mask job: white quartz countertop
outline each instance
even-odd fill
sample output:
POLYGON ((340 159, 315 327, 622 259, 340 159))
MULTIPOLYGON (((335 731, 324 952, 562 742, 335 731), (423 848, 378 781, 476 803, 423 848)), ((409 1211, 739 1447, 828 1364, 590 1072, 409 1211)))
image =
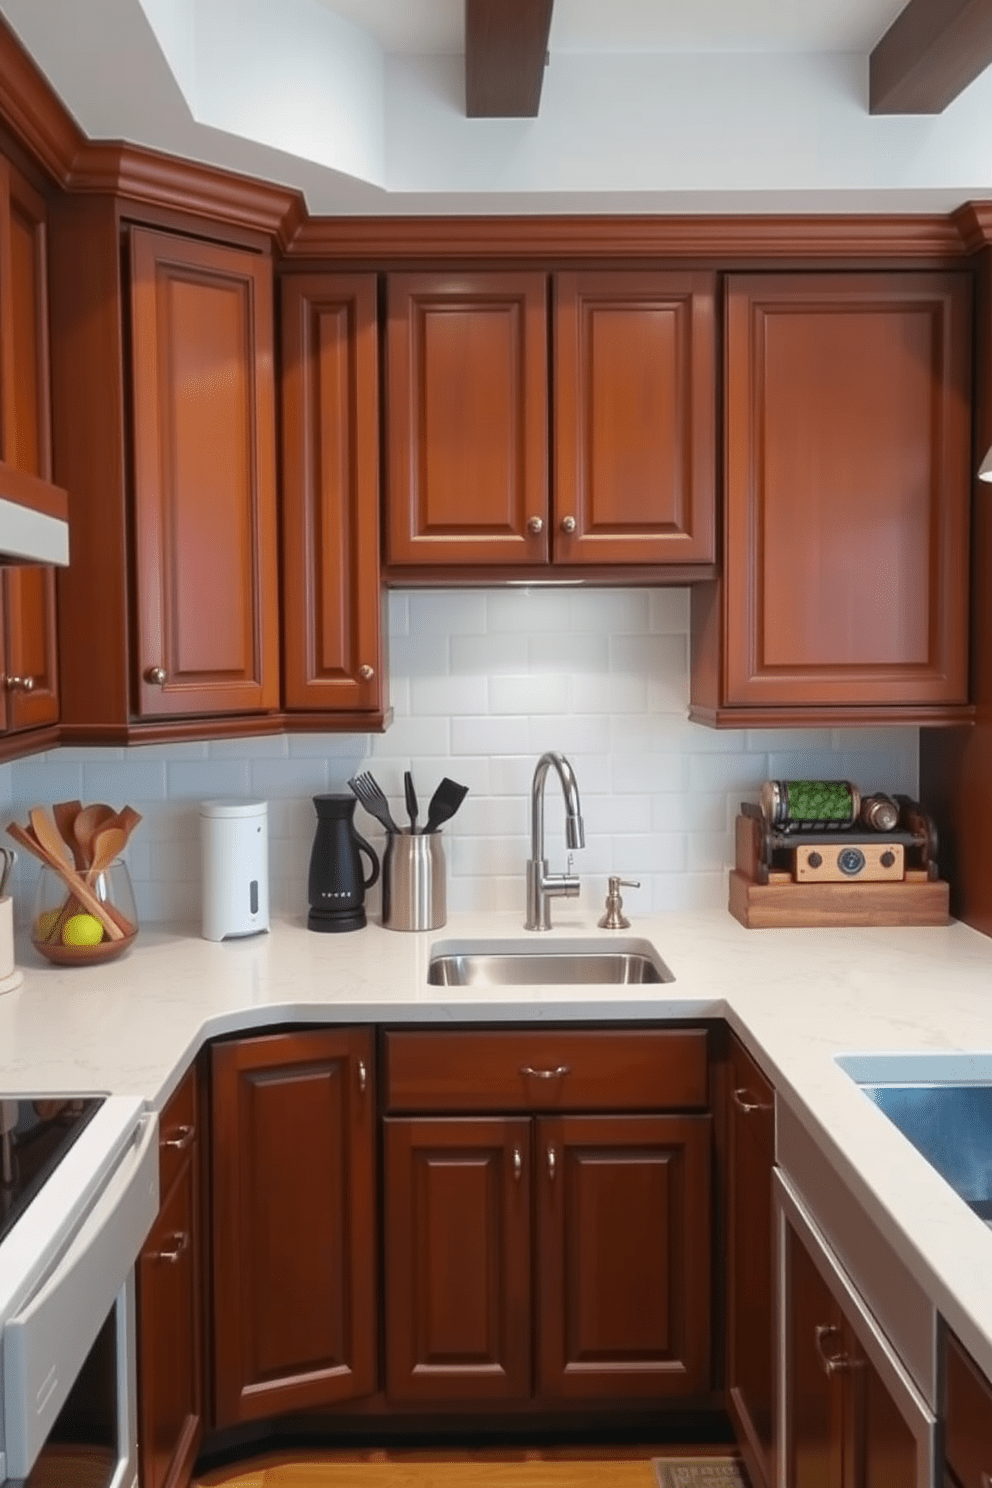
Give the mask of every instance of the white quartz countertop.
POLYGON ((274 923, 270 934, 220 943, 204 941, 194 926, 175 932, 144 928, 129 953, 100 967, 56 968, 43 961, 25 939, 17 946, 22 985, 0 997, 0 1093, 41 1095, 98 1091, 138 1095, 160 1109, 199 1047, 216 1035, 307 1022, 444 1023, 515 1021, 547 1022, 726 1018, 954 1330, 992 1378, 992 1235, 835 1063, 836 1054, 966 1053, 968 1077, 992 1079, 992 940, 956 922, 946 927, 748 931, 726 913, 637 916, 625 932, 599 931, 596 912, 556 904, 554 931, 527 935, 520 914, 454 914, 442 930, 413 934, 384 930, 378 923, 351 934, 311 934, 302 918, 274 923), (544 949, 554 941, 589 940, 605 946, 632 939, 649 941, 674 974, 675 982, 658 985, 477 988, 434 987, 427 983, 427 961, 438 943, 511 939, 544 949))

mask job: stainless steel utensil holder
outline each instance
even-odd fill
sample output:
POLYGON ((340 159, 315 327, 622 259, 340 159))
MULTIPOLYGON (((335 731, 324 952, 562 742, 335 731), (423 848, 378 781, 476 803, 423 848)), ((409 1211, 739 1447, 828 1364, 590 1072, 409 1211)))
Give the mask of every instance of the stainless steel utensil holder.
POLYGON ((382 867, 382 922, 385 927, 396 930, 417 931, 440 928, 446 921, 446 865, 442 840, 438 833, 412 835, 406 831, 387 835, 382 867))

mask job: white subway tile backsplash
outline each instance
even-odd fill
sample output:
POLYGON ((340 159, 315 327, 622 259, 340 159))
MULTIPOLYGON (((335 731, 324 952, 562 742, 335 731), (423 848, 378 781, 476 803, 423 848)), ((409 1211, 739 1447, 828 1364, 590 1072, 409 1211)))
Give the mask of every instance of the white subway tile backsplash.
POLYGON ((499 715, 525 714, 529 716, 567 713, 571 706, 571 692, 568 677, 563 675, 543 676, 494 676, 489 679, 488 706, 491 713, 499 715))
MULTIPOLYGON (((450 910, 499 908, 524 912, 524 863, 529 852, 531 779, 538 756, 549 747, 568 754, 579 781, 588 846, 573 856, 583 889, 577 905, 585 917, 602 913, 609 873, 640 879, 641 888, 623 890, 628 913, 725 906, 739 801, 755 800, 765 778, 811 774, 851 779, 863 790, 918 792, 918 731, 913 728, 713 730, 687 721, 689 593, 688 589, 534 587, 487 590, 391 591, 387 597, 392 724, 384 733, 306 734, 119 748, 67 748, 0 767, 0 796, 9 817, 24 821, 31 805, 75 798, 132 804, 144 815, 127 851, 142 920, 198 926, 200 907, 199 801, 214 797, 261 797, 269 801, 270 899, 272 911, 305 920, 307 875, 316 819, 312 795, 348 792, 347 779, 363 768, 376 772, 398 820, 406 820, 401 774, 412 767, 424 816, 431 792, 444 774, 471 787, 459 814, 444 828, 450 910)), ((546 854, 554 872, 565 868, 564 811, 560 787, 552 771, 546 789, 546 854)), ((36 865, 19 861, 14 879, 19 920, 28 914, 36 865)), ((355 824, 380 853, 385 841, 379 826, 358 806, 355 824)), ((575 903, 562 901, 558 921, 565 921, 575 903)), ((378 886, 369 894, 372 913, 379 905, 378 886)))

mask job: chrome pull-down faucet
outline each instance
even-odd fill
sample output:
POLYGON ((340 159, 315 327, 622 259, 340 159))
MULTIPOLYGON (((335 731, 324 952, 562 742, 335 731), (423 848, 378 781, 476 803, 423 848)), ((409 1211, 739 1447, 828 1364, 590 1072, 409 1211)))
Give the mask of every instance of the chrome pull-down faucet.
POLYGON ((556 751, 548 751, 541 756, 535 768, 531 791, 531 855, 527 865, 527 896, 525 930, 551 930, 550 902, 553 897, 578 897, 580 879, 569 871, 564 874, 550 874, 544 852, 544 790, 548 771, 552 766, 557 773, 562 787, 566 809, 566 844, 570 849, 584 847, 584 831, 578 786, 574 771, 566 757, 556 751))

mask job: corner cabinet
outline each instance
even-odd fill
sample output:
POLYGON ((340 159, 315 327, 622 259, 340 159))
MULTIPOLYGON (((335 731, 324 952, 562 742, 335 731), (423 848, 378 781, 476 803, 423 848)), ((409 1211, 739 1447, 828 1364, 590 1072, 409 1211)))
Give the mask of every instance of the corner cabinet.
POLYGON ((339 728, 345 714, 355 714, 355 727, 368 727, 374 717, 383 718, 385 691, 379 548, 378 372, 376 282, 374 274, 286 276, 281 285, 282 335, 282 456, 284 699, 287 712, 304 712, 315 728, 322 712, 332 713, 339 728))
MULTIPOLYGON (((12 470, 51 486, 52 476, 48 302, 47 211, 45 200, 10 162, 0 156, 0 459, 12 470)), ((12 735, 56 726, 60 720, 56 620, 56 581, 53 567, 16 564, 5 568, 1 579, 3 684, 0 688, 0 730, 12 735)), ((39 748, 50 739, 41 735, 32 747, 39 748)))
POLYGON ((214 1421, 218 1428, 369 1394, 374 1390, 378 1308, 376 1300, 376 1121, 372 1033, 366 1028, 352 1028, 269 1035, 216 1044, 212 1049, 212 1106, 214 1421))
POLYGON ((707 1036, 704 1030, 560 1031, 389 1032, 385 1035, 384 1230, 386 1397, 392 1404, 609 1402, 614 1405, 705 1397, 710 1387, 712 1128, 708 1108, 707 1036))
POLYGON ((56 471, 72 492, 73 511, 87 515, 72 522, 73 562, 58 578, 64 739, 76 742, 125 742, 251 729, 251 719, 279 710, 280 698, 272 282, 272 260, 252 245, 211 241, 128 221, 117 198, 62 198, 55 204, 52 236, 53 372, 56 471))
POLYGON ((729 275, 726 293, 726 387, 724 568, 720 581, 693 589, 690 717, 730 726, 884 721, 934 722, 968 715, 968 561, 971 488, 971 279, 969 273, 846 273, 729 275))
POLYGON ((621 577, 631 567, 673 583, 678 566, 711 565, 715 556, 715 276, 709 273, 580 271, 549 274, 536 271, 480 272, 387 275, 387 420, 389 448, 386 549, 389 571, 416 579, 417 568, 455 569, 542 568, 621 577))

